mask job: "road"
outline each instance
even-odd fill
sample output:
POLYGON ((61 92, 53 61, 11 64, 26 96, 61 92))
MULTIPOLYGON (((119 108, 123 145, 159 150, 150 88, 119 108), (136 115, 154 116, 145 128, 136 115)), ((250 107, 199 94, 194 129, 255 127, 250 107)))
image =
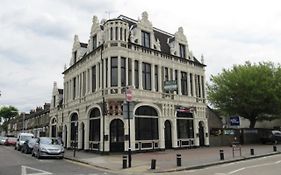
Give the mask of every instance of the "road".
POLYGON ((275 155, 273 156, 263 157, 261 158, 253 159, 231 163, 214 166, 200 169, 194 170, 183 171, 170 173, 164 173, 165 175, 169 174, 178 175, 184 174, 185 175, 280 175, 281 173, 281 155, 275 155))
POLYGON ((18 151, 14 150, 14 148, 0 145, 0 175, 26 175, 30 174, 35 175, 51 175, 49 174, 58 175, 110 175, 113 173, 107 172, 103 172, 102 170, 94 169, 93 167, 73 162, 63 159, 64 160, 44 158, 39 160, 33 157, 29 154, 24 154, 18 151))

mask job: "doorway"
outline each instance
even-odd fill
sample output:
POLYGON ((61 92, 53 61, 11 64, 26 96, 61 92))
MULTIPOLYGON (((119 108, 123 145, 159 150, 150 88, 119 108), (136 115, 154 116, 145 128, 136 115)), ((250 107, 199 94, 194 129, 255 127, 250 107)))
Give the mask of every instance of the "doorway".
POLYGON ((201 120, 199 123, 199 144, 200 146, 204 146, 205 145, 204 138, 204 124, 201 120))
POLYGON ((166 120, 165 123, 165 149, 171 149, 172 147, 172 138, 171 129, 171 125, 170 121, 166 120))
POLYGON ((81 123, 81 130, 82 134, 81 145, 81 149, 84 150, 85 134, 84 123, 81 123))
POLYGON ((123 152, 124 150, 124 123, 119 119, 115 119, 111 121, 110 126, 110 151, 113 152, 123 152))

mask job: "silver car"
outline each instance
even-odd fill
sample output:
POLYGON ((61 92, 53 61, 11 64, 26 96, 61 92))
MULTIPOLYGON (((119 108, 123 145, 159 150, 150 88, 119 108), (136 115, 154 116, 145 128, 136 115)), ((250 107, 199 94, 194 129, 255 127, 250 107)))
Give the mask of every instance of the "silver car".
POLYGON ((43 137, 39 137, 36 142, 33 148, 32 152, 32 156, 36 156, 39 160, 42 157, 54 157, 61 158, 61 160, 64 156, 64 149, 61 140, 57 138, 43 137))

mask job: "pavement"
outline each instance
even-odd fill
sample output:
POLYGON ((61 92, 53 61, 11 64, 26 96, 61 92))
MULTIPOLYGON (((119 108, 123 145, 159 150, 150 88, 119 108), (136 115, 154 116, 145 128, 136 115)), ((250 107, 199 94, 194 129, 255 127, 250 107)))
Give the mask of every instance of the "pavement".
POLYGON ((281 149, 281 145, 276 145, 277 151, 273 151, 273 145, 241 145, 241 157, 240 152, 237 147, 233 157, 233 148, 229 146, 227 147, 207 147, 188 149, 174 149, 162 151, 142 153, 136 153, 132 154, 132 167, 124 169, 122 167, 123 154, 116 154, 102 155, 100 154, 82 151, 77 151, 75 157, 73 157, 73 150, 65 150, 65 158, 74 161, 90 165, 95 167, 101 169, 119 174, 140 174, 163 173, 187 170, 196 169, 222 164, 251 159, 278 154, 280 154, 281 149), (152 170, 151 167, 151 162, 152 158, 156 160, 156 168, 152 170), (177 154, 181 154, 181 166, 177 166, 177 154), (223 150, 224 156, 224 160, 221 160, 220 154, 220 150, 223 150), (251 149, 254 149, 254 155, 251 155, 251 149))

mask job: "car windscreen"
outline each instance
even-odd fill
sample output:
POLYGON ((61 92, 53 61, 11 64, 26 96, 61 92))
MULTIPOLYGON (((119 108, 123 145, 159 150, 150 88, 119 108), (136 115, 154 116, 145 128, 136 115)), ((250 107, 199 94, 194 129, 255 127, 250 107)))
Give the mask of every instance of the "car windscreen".
POLYGON ((57 145, 61 144, 60 140, 53 138, 41 138, 40 141, 41 144, 53 145, 57 145))
POLYGON ((21 138, 21 141, 25 141, 33 137, 34 136, 25 136, 23 135, 19 138, 21 138))

